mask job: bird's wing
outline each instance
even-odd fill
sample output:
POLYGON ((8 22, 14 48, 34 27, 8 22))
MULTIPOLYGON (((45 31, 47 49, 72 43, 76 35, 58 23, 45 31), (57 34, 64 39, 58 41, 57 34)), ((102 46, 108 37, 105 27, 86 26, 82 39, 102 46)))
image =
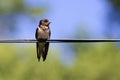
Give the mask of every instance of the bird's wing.
POLYGON ((37 41, 36 46, 36 48, 38 61, 40 61, 40 58, 39 51, 40 53, 39 48, 39 43, 37 41))
POLYGON ((35 38, 38 39, 38 28, 36 29, 35 38))
MULTIPOLYGON (((36 48, 38 61, 40 61, 41 53, 40 47, 39 44, 41 44, 37 42, 36 44, 36 48)), ((36 29, 35 38, 38 39, 38 28, 36 29)))
POLYGON ((49 39, 51 35, 51 31, 49 29, 49 39))

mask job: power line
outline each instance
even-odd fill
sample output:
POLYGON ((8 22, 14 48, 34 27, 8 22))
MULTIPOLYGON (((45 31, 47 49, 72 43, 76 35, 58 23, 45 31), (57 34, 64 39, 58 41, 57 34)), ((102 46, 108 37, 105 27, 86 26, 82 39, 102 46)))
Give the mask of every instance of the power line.
POLYGON ((57 43, 88 43, 101 42, 120 42, 120 39, 51 39, 47 40, 43 39, 38 40, 34 39, 17 39, 15 40, 0 40, 0 43, 30 43, 43 42, 57 43))

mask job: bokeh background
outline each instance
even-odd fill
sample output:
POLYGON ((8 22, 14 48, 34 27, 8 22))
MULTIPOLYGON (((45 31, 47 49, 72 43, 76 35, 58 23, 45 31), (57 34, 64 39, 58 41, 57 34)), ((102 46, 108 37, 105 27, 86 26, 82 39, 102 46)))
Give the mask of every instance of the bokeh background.
MULTIPOLYGON (((40 19, 45 18, 49 19, 52 23, 51 22, 50 26, 52 33, 51 39, 119 39, 120 37, 120 0, 0 0, 0 39, 35 39, 34 34, 35 36, 35 31, 40 19)), ((33 42, 29 44, 27 43, 16 44, 18 43, 8 44, 0 44, 0 80, 120 80, 120 47, 119 43, 76 43, 78 44, 72 43, 50 43, 49 53, 45 62, 42 62, 42 59, 39 63, 36 57, 36 46, 33 42)))

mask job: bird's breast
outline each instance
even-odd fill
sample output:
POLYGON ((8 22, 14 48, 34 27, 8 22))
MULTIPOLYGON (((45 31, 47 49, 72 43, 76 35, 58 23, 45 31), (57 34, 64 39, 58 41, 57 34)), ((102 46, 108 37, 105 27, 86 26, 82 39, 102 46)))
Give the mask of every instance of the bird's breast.
POLYGON ((38 33, 38 38, 42 38, 47 39, 49 38, 49 31, 50 33, 49 29, 43 30, 39 28, 38 33))

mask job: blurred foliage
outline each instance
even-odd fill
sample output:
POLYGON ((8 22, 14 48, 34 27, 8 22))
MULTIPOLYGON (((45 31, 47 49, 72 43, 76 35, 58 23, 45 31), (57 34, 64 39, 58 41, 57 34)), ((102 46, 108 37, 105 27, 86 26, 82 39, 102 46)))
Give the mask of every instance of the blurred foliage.
POLYGON ((112 43, 107 43, 109 44, 98 44, 94 45, 87 50, 82 51, 82 53, 79 51, 76 52, 79 54, 76 58, 75 62, 70 66, 64 66, 61 62, 57 54, 53 51, 49 51, 49 54, 46 61, 42 63, 42 59, 40 62, 37 61, 35 48, 32 47, 34 46, 26 46, 22 47, 18 45, 13 45, 1 44, 0 47, 0 80, 119 80, 120 78, 120 51, 118 47, 116 47, 116 45, 112 43))
POLYGON ((6 35, 10 35, 10 34, 15 32, 17 26, 16 24, 19 17, 24 16, 28 17, 30 20, 30 16, 32 20, 32 16, 36 16, 40 15, 44 13, 46 9, 45 6, 42 6, 32 7, 32 5, 28 5, 27 2, 26 2, 23 0, 0 0, 0 33, 1 33, 0 35, 2 36, 6 35))
POLYGON ((120 0, 107 0, 110 1, 113 5, 113 6, 116 10, 120 9, 120 0))
POLYGON ((23 4, 23 0, 16 0, 18 1, 14 0, 1 0, 0 3, 0 14, 11 14, 16 12, 20 12, 24 10, 25 9, 25 5, 23 4))
POLYGON ((16 0, 18 1, 14 0, 1 0, 0 3, 0 14, 12 15, 15 14, 26 13, 31 14, 31 13, 35 15, 37 14, 41 15, 39 14, 42 13, 46 10, 41 6, 42 7, 37 7, 33 8, 29 6, 26 5, 24 1, 25 0, 16 0))

